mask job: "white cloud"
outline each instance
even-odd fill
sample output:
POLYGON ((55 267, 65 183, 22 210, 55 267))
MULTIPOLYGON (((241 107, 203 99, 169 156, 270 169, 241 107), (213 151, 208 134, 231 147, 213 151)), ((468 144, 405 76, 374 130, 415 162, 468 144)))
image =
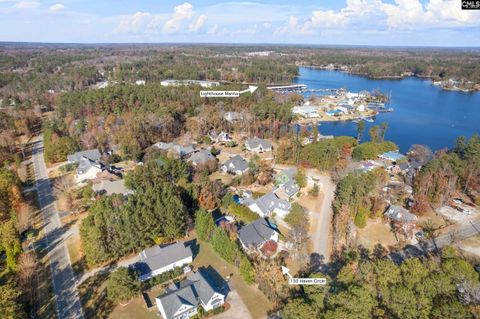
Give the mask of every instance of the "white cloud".
POLYGON ((174 13, 172 17, 167 21, 163 27, 163 31, 166 33, 174 33, 179 32, 181 28, 184 21, 190 19, 194 14, 193 6, 190 3, 186 2, 181 5, 176 6, 174 9, 174 13))
POLYGON ((200 15, 196 20, 194 23, 190 24, 189 29, 190 32, 196 32, 200 29, 201 29, 207 19, 207 16, 205 15, 200 15))
POLYGON ((299 34, 310 34, 324 30, 337 30, 341 28, 352 30, 379 31, 388 29, 393 30, 414 30, 434 28, 448 28, 474 26, 480 26, 480 11, 469 11, 461 10, 460 5, 457 0, 431 0, 424 5, 420 0, 394 0, 394 3, 387 3, 381 0, 347 0, 345 7, 339 10, 313 10, 310 18, 304 19, 290 17, 285 23, 284 27, 277 29, 279 33, 293 32, 299 34))
POLYGON ((37 8, 40 4, 39 2, 35 1, 19 1, 14 4, 14 7, 18 9, 33 9, 37 8))
POLYGON ((58 4, 55 4, 49 7, 49 10, 53 12, 57 12, 62 10, 66 7, 62 4, 60 3, 56 3, 58 4))
POLYGON ((147 12, 136 12, 135 14, 127 16, 120 17, 120 22, 115 31, 119 33, 136 33, 143 32, 154 17, 151 13, 147 12))
POLYGON ((132 15, 126 15, 118 17, 118 24, 114 31, 115 33, 146 34, 154 35, 159 34, 171 34, 194 33, 199 31, 204 26, 208 16, 204 14, 199 15, 194 11, 193 7, 190 3, 186 2, 175 7, 173 14, 161 13, 139 12, 132 15))

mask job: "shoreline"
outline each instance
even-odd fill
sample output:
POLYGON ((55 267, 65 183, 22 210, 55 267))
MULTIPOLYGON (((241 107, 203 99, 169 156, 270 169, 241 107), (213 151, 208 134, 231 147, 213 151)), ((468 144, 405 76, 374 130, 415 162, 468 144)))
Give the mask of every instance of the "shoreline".
POLYGON ((307 124, 325 122, 345 122, 349 121, 360 120, 365 117, 370 118, 378 115, 380 113, 376 111, 369 110, 361 113, 363 114, 347 114, 339 116, 329 116, 323 113, 320 117, 314 118, 302 118, 298 119, 293 122, 295 124, 303 125, 307 124))
MULTIPOLYGON (((430 77, 426 76, 422 76, 411 73, 399 75, 372 76, 365 73, 355 72, 350 71, 339 68, 333 68, 333 69, 321 66, 311 65, 298 65, 298 67, 302 67, 322 70, 329 71, 336 71, 359 76, 364 77, 368 79, 375 80, 401 80, 408 77, 412 77, 420 79, 428 79, 432 84, 435 80, 430 77)), ((457 88, 459 87, 453 88, 447 87, 440 85, 433 85, 438 87, 443 90, 449 91, 453 91, 467 93, 473 93, 480 92, 480 88, 476 89, 469 89, 457 88)))

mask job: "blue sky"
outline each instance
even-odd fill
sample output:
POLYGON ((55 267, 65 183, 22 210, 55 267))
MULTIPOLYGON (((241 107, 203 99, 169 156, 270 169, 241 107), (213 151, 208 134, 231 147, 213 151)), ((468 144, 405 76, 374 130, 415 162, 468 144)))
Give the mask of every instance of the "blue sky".
POLYGON ((0 0, 0 41, 108 43, 121 42, 192 42, 326 44, 357 45, 465 46, 480 46, 480 11, 461 11, 459 0, 352 0, 340 1, 314 0, 294 1, 280 0, 258 1, 225 1, 205 0, 201 1, 143 0, 0 0))

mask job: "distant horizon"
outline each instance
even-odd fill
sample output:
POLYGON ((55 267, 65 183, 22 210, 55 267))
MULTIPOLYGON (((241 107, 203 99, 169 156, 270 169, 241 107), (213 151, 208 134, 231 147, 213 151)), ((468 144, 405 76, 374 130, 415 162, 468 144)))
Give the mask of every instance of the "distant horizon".
POLYGON ((0 40, 0 47, 4 47, 9 45, 16 46, 28 45, 33 47, 50 46, 82 46, 86 47, 91 46, 177 46, 219 46, 242 47, 248 46, 255 47, 271 47, 326 48, 370 48, 417 49, 467 49, 480 50, 480 45, 476 46, 459 46, 411 45, 397 45, 345 44, 318 44, 296 43, 287 43, 235 42, 65 42, 21 41, 4 41, 0 40))

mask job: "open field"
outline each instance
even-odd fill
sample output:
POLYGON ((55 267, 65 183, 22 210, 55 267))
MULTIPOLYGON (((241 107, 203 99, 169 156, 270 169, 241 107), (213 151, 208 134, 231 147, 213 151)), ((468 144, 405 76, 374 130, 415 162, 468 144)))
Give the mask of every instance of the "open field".
POLYGON ((368 220, 366 227, 358 230, 358 242, 367 248, 372 250, 376 244, 380 244, 385 247, 394 246, 397 242, 395 237, 388 224, 382 222, 380 218, 375 220, 368 220))

